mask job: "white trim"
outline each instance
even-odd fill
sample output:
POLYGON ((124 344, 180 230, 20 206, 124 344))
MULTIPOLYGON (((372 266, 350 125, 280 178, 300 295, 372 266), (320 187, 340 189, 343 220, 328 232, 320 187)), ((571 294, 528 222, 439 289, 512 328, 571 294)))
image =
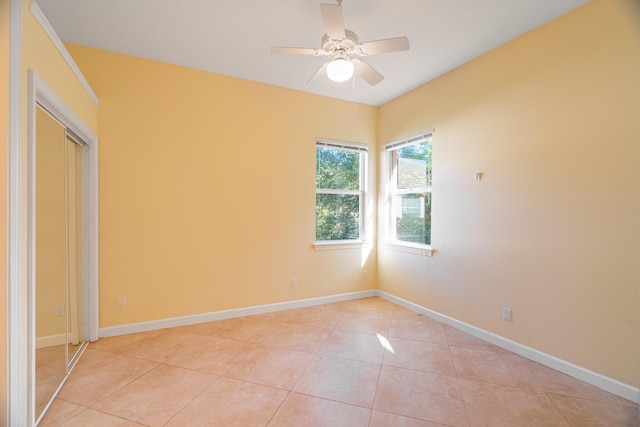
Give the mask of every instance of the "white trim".
POLYGON ((432 192, 432 187, 415 187, 417 188, 402 189, 393 191, 392 196, 404 195, 417 194, 431 194, 432 192))
POLYGON ((27 293, 26 300, 28 317, 27 324, 27 338, 26 342, 28 381, 22 386, 29 390, 27 401, 27 425, 32 425, 35 417, 35 349, 36 345, 35 330, 35 192, 36 106, 39 104, 58 120, 70 131, 81 140, 84 154, 83 168, 85 216, 84 233, 84 302, 88 308, 85 312, 85 341, 97 340, 99 320, 98 305, 98 274, 97 270, 98 254, 98 231, 97 227, 98 179, 97 161, 98 155, 98 137, 34 70, 28 69, 28 94, 27 175, 27 197, 26 204, 28 220, 27 233, 27 293))
POLYGON ((66 62, 80 82, 95 104, 99 105, 99 99, 84 76, 50 23, 36 2, 32 2, 30 9, 32 14, 37 21, 48 36, 66 62))
MULTIPOLYGON (((98 152, 98 137, 53 90, 47 84, 35 71, 29 69, 30 93, 30 100, 34 100, 33 110, 29 112, 35 114, 35 102, 41 105, 61 122, 84 143, 85 147, 83 159, 83 176, 85 180, 84 184, 87 191, 87 196, 84 200, 84 208, 87 218, 84 247, 86 251, 87 263, 84 273, 89 292, 84 292, 84 303, 91 314, 91 319, 85 329, 89 334, 88 341, 95 341, 99 338, 98 315, 99 310, 98 297, 98 210, 98 152)), ((33 125, 29 133, 35 133, 35 123, 33 125)))
POLYGON ((355 195, 362 196, 363 191, 359 190, 350 190, 332 189, 316 188, 316 194, 327 194, 332 195, 330 194, 341 195, 355 195))
POLYGON ((21 95, 22 81, 22 0, 11 0, 9 7, 9 82, 8 153, 7 178, 8 196, 7 247, 8 251, 7 280, 8 359, 7 368, 7 412, 5 421, 8 426, 28 425, 27 395, 28 373, 26 360, 27 356, 26 317, 25 309, 26 293, 23 278, 24 274, 22 263, 24 257, 22 253, 21 235, 24 223, 21 217, 22 211, 21 203, 22 179, 21 121, 22 109, 21 95))
POLYGON ((372 246, 369 243, 361 240, 355 240, 351 241, 345 240, 341 240, 339 241, 317 241, 313 243, 314 250, 319 251, 329 250, 352 249, 358 249, 369 248, 372 246))
POLYGON ((386 151, 390 151, 410 145, 425 141, 433 136, 434 129, 415 135, 387 143, 384 148, 386 151))
POLYGON ((37 337, 35 341, 36 342, 35 347, 37 349, 66 344, 65 334, 63 332, 62 334, 52 335, 40 337, 37 337))
POLYGON ((407 243, 393 242, 383 242, 383 248, 398 251, 406 252, 429 257, 433 256, 435 250, 430 246, 407 243))
POLYGON ((408 309, 467 333, 495 345, 575 378, 589 384, 633 402, 640 403, 640 388, 632 386, 540 351, 474 326, 400 298, 383 291, 377 289, 377 295, 382 298, 408 309))
POLYGON ((368 146, 364 144, 356 143, 352 143, 334 140, 331 140, 323 138, 316 138, 316 145, 333 148, 337 148, 346 150, 351 151, 363 152, 368 153, 368 146))
POLYGON ((117 326, 101 328, 100 333, 101 338, 155 330, 233 318, 272 312, 289 309, 299 308, 376 296, 377 290, 369 290, 350 293, 305 299, 271 304, 219 311, 152 321, 117 326))

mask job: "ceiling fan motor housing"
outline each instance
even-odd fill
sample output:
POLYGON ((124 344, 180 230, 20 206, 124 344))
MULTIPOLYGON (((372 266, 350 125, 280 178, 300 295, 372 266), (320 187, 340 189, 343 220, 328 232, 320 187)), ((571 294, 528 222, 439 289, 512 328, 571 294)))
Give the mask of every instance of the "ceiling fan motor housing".
POLYGON ((329 56, 335 59, 340 58, 348 59, 352 54, 362 54, 358 48, 359 41, 357 35, 352 31, 345 29, 345 37, 340 40, 331 39, 327 34, 323 35, 321 42, 321 49, 329 56))

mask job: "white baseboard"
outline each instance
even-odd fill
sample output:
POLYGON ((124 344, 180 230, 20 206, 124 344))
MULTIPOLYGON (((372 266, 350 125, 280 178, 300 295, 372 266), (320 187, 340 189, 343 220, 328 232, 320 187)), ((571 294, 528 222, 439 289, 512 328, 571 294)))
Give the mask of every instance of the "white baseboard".
POLYGON ((408 309, 467 333, 488 342, 575 378, 589 384, 633 402, 640 403, 640 389, 579 366, 532 348, 458 320, 397 297, 383 291, 377 290, 377 295, 382 298, 408 309))
POLYGON ((155 330, 252 315, 356 299, 374 296, 378 296, 384 299, 438 321, 495 345, 551 368, 611 393, 633 402, 640 402, 640 389, 579 366, 490 332, 397 297, 386 292, 378 290, 369 290, 357 292, 299 300, 206 313, 132 324, 101 328, 100 333, 101 338, 155 330))
POLYGON ((256 306, 227 310, 192 315, 124 325, 102 328, 100 328, 100 337, 104 338, 108 337, 175 327, 213 321, 259 314, 284 310, 325 304, 368 297, 377 296, 378 292, 375 290, 369 290, 357 292, 328 296, 256 306))
POLYGON ((36 349, 66 344, 65 333, 61 333, 63 334, 49 335, 51 336, 36 337, 36 349))

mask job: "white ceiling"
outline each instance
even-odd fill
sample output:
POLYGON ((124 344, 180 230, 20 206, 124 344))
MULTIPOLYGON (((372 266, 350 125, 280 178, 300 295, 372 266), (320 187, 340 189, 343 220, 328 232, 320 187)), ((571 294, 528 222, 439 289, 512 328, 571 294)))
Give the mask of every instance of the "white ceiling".
POLYGON ((63 41, 151 59, 346 100, 379 106, 589 1, 585 0, 344 0, 342 4, 346 28, 356 32, 361 42, 407 35, 411 46, 409 51, 366 57, 366 61, 385 76, 385 80, 373 87, 359 80, 336 84, 325 78, 317 79, 306 85, 308 79, 327 58, 323 57, 272 54, 269 46, 319 47, 321 37, 325 33, 319 3, 336 3, 330 0, 35 0, 63 41))

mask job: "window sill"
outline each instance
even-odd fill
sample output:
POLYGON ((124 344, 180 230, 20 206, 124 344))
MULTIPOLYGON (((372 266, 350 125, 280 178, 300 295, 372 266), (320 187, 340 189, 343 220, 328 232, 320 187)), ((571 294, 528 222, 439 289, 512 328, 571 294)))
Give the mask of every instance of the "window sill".
POLYGON ((384 244, 385 249, 386 248, 398 251, 406 252, 429 257, 433 256, 435 250, 430 246, 413 244, 409 243, 404 243, 388 242, 384 244))
POLYGON ((359 240, 350 241, 346 241, 318 241, 314 242, 313 246, 316 251, 328 250, 351 249, 361 249, 366 247, 370 247, 369 243, 359 240))

